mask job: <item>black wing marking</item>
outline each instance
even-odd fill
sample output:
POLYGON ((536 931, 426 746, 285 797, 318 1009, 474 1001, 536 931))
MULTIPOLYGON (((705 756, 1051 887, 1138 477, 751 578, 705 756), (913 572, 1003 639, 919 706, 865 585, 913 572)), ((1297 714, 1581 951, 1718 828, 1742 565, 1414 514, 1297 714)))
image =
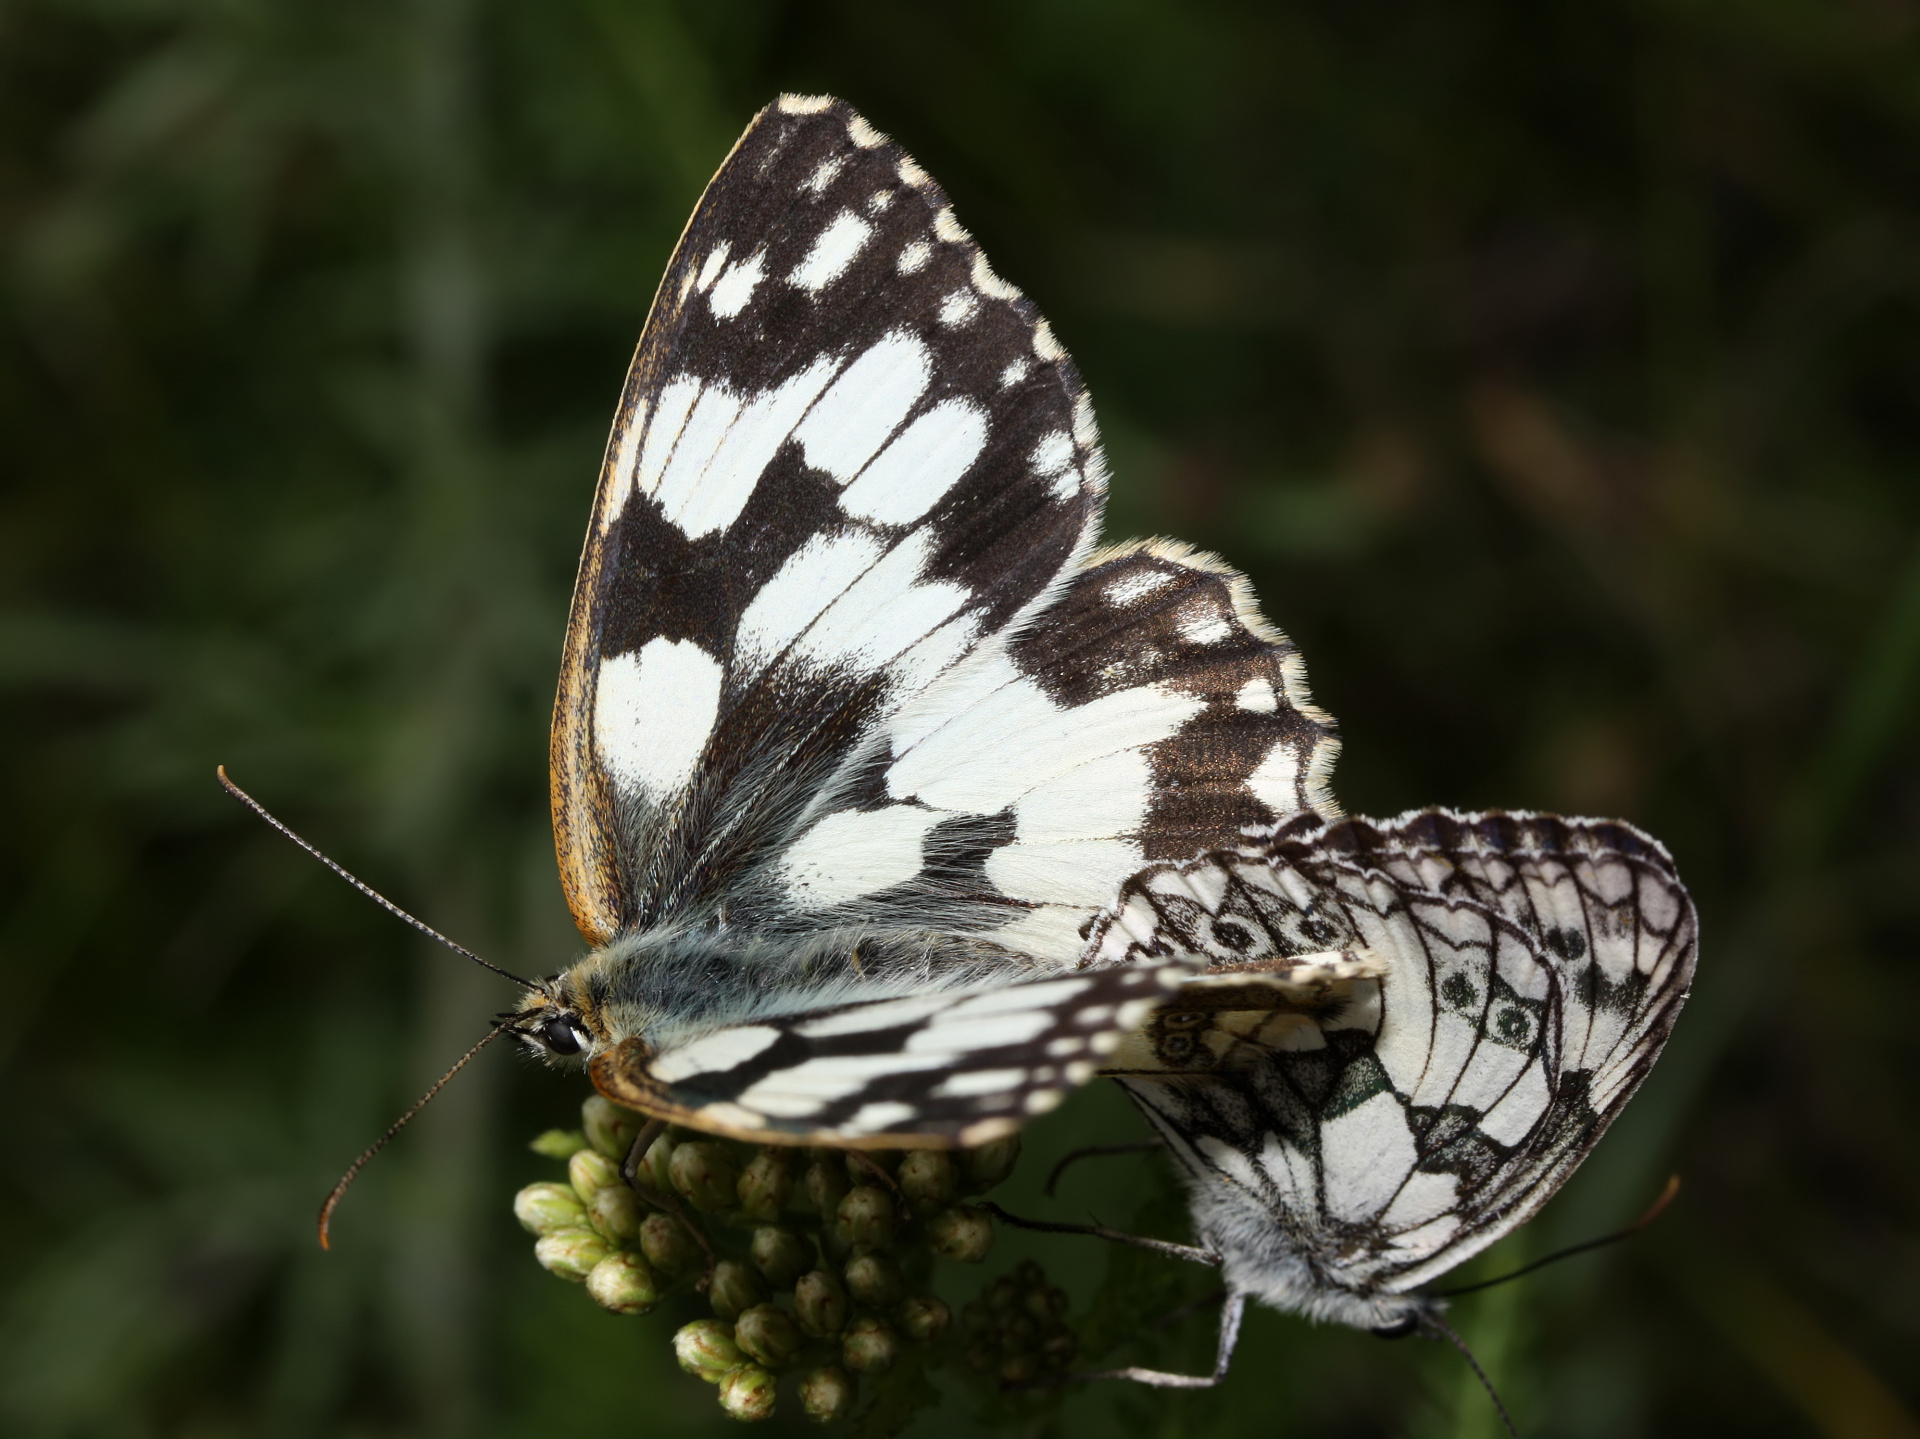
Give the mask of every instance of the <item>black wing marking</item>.
POLYGON ((563 879, 577 923, 593 942, 703 906, 791 833, 809 796, 833 786, 881 719, 977 644, 1045 604, 1097 529, 1104 477, 1094 422, 1077 374, 1033 306, 997 276, 954 218, 943 193, 910 159, 841 102, 787 96, 757 117, 708 187, 670 263, 631 368, 609 446, 577 582, 552 736, 553 808, 563 879))
POLYGON ((1398 822, 1294 820, 1266 845, 1144 871, 1097 926, 1088 952, 1093 963, 1181 954, 1213 959, 1348 947, 1371 959, 1380 977, 1356 979, 1335 1007, 1276 1006, 1237 1013, 1187 1010, 1176 999, 1116 1059, 1133 1061, 1121 1080, 1194 1175, 1197 1214, 1223 1202, 1261 1210, 1325 1289, 1398 1294, 1446 1271, 1531 1216, 1597 1142, 1656 1059, 1688 990, 1697 949, 1694 910, 1663 849, 1625 826, 1539 817, 1414 815, 1398 822), (1572 926, 1512 919, 1471 894, 1532 896, 1530 914, 1567 922, 1577 910, 1586 947, 1545 938, 1572 926), (1445 862, 1482 874, 1432 888, 1411 877, 1415 867, 1445 862))
POLYGON ((1303 661, 1294 645, 1262 616, 1246 579, 1212 556, 1169 541, 1153 540, 1114 547, 1091 556, 1064 595, 1013 649, 1015 663, 1061 705, 1082 706, 1149 685, 1197 705, 1187 723, 1146 752, 1149 788, 1139 835, 1143 861, 1184 859, 1304 813, 1333 818, 1339 813, 1327 786, 1338 750, 1332 718, 1310 701, 1303 661))
POLYGON ((1098 1064, 1188 972, 1184 966, 1164 965, 1057 976, 970 992, 947 991, 822 1008, 708 1031, 692 1041, 654 1053, 636 1039, 598 1056, 591 1067, 596 1087, 616 1101, 655 1116, 743 1139, 775 1143, 826 1143, 854 1147, 942 1147, 983 1143, 1054 1107, 1068 1091, 1092 1078, 1098 1064))

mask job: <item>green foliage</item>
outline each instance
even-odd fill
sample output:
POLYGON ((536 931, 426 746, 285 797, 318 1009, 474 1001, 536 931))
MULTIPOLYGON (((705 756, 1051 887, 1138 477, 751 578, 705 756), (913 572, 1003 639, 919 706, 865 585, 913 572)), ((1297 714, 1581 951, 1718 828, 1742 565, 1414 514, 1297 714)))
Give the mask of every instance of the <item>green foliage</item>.
MULTIPOLYGON (((1678 1167, 1687 1191, 1649 1235, 1459 1307, 1529 1436, 1911 1430, 1920 1324, 1899 1278, 1920 1193, 1916 1093, 1915 668, 1920 662, 1920 198, 1913 164, 1920 21, 1901 3, 1386 4, 1037 0, 959 7, 733 1, 10 0, 0 8, 0 813, 0 1066, 0 1431, 27 1436, 693 1431, 725 1424, 704 1387, 684 1397, 663 1338, 693 1313, 614 1318, 534 1267, 506 1198, 553 1169, 523 1138, 570 1117, 579 1091, 494 1049, 462 1075, 353 1192, 322 1256, 310 1214, 344 1163, 483 1030, 500 982, 423 944, 238 811, 212 783, 215 763, 409 909, 514 969, 548 973, 575 953, 546 834, 544 732, 573 567, 612 402, 648 300, 692 200, 749 115, 782 87, 842 93, 939 175, 1002 272, 1038 300, 1089 376, 1115 465, 1112 535, 1169 531, 1245 566, 1345 731, 1337 793, 1358 813, 1438 802, 1625 814, 1669 840, 1702 902, 1708 940, 1696 996, 1649 1087, 1525 1242, 1537 1254, 1627 1220, 1678 1167)), ((913 1433, 1486 1434, 1486 1403, 1441 1346, 1325 1331, 1255 1311, 1229 1385, 1206 1395, 1089 1388, 1026 1420, 990 1410, 943 1374, 913 1433)), ((1115 1356, 1193 1368, 1212 1348, 1204 1312, 1131 1340, 1125 1304, 1188 1303, 1208 1283, 1076 1240, 1022 1236, 994 1260, 1038 1259, 1115 1356)), ((1177 1202, 1155 1158, 1115 1159, 1048 1205, 1036 1178, 1066 1148, 1138 1134, 1119 1098, 1094 1090, 1036 1127, 1004 1202, 1017 1212, 1175 1227, 1177 1202)))

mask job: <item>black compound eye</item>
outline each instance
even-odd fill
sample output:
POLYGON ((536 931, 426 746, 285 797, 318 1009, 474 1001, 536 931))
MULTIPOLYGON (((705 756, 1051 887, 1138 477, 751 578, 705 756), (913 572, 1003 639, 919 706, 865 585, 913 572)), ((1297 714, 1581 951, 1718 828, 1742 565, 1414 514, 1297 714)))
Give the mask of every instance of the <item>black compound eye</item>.
POLYGON ((539 1036, 544 1044, 555 1054, 569 1056, 579 1054, 583 1048, 580 1032, 570 1020, 563 1016, 556 1015, 546 1021, 539 1031, 539 1036))

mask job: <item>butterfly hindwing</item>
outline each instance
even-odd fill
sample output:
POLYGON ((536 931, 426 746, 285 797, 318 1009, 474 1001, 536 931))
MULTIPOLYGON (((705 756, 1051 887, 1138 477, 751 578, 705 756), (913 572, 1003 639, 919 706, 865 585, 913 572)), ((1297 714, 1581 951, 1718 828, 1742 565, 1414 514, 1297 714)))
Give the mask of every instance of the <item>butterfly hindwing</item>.
POLYGON ((1158 540, 1098 553, 1084 561, 1056 601, 1010 642, 998 638, 913 700, 890 724, 888 755, 870 825, 900 814, 931 818, 929 841, 950 840, 955 858, 929 868, 892 900, 911 913, 953 913, 959 924, 1024 952, 1065 964, 1079 957, 1086 923, 1124 880, 1151 859, 1190 855, 1307 807, 1332 812, 1324 781, 1337 749, 1330 719, 1310 703, 1297 651, 1254 608, 1245 580, 1207 555, 1158 540))
POLYGON ((1626 825, 1543 817, 1420 815, 1393 822, 1295 820, 1267 843, 1143 871, 1096 926, 1088 952, 1095 963, 1191 955, 1228 968, 1287 967, 1286 953, 1341 948, 1361 958, 1364 968, 1317 1003, 1280 1002, 1234 1012, 1166 1005, 1117 1058, 1118 1076, 1186 1163, 1202 1224, 1231 1212, 1259 1214, 1315 1263, 1316 1282, 1330 1289, 1398 1294, 1457 1264, 1531 1215, 1591 1149, 1650 1068, 1684 999, 1696 956, 1694 911, 1663 849, 1626 825), (1586 937, 1581 946, 1555 935, 1572 928, 1586 937))
POLYGON ((1327 831, 1327 843, 1400 881, 1474 899, 1515 922, 1570 973, 1577 1003, 1569 1009, 1565 1036, 1568 1068, 1603 1068, 1604 1058, 1630 1052, 1639 1062, 1611 1065, 1595 1101, 1604 1109, 1623 1085, 1622 1103, 1652 1063, 1684 1000, 1694 955, 1697 919, 1664 846, 1629 825, 1611 820, 1573 819, 1527 812, 1464 813, 1429 808, 1380 824, 1356 819, 1327 831))

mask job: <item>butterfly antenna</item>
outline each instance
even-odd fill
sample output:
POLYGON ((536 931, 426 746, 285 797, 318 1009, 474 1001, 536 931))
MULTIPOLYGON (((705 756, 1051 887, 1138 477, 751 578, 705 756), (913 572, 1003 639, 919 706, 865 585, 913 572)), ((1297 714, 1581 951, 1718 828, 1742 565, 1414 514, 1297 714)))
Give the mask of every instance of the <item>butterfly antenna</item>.
POLYGON ((460 955, 526 988, 537 988, 535 984, 490 962, 436 930, 400 907, 359 879, 279 820, 231 780, 222 765, 217 767, 218 780, 224 788, 265 822, 333 871, 366 896, 414 928, 460 955))
POLYGON ((1487 1393, 1511 1439, 1519 1439, 1519 1432, 1497 1391, 1465 1340, 1455 1330, 1436 1314, 1428 1313, 1420 1316, 1421 1325, 1439 1334, 1451 1342, 1460 1352, 1487 1393))
POLYGON ((1657 1220, 1677 1195, 1682 1185, 1678 1174, 1671 1176, 1661 1194, 1640 1218, 1623 1230, 1577 1244, 1550 1254, 1503 1275, 1468 1285, 1434 1293, 1435 1298, 1452 1298, 1476 1292, 1514 1280, 1552 1263, 1631 1238, 1657 1220))
POLYGON ((355 1159, 325 1199, 318 1216, 318 1239, 323 1250, 330 1249, 329 1233, 332 1216, 347 1190, 359 1173, 440 1091, 459 1072, 488 1044, 511 1028, 510 1022, 499 1021, 437 1080, 382 1136, 355 1159))

